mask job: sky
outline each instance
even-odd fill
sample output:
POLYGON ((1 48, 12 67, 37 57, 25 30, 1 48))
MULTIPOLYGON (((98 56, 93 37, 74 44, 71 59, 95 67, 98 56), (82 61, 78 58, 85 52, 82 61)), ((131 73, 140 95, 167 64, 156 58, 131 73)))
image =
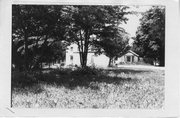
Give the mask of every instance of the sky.
MULTIPOLYGON (((121 27, 123 27, 126 31, 127 32, 129 33, 130 37, 134 37, 136 36, 136 32, 139 25, 140 27, 140 23, 139 19, 143 16, 140 14, 132 14, 125 16, 129 19, 125 25, 125 23, 121 24, 120 28, 121 27)), ((151 8, 151 6, 130 6, 130 10, 129 8, 130 12, 131 10, 133 11, 140 12, 144 12, 151 8)), ((130 46, 133 42, 133 41, 131 38, 129 42, 130 44, 130 46)))

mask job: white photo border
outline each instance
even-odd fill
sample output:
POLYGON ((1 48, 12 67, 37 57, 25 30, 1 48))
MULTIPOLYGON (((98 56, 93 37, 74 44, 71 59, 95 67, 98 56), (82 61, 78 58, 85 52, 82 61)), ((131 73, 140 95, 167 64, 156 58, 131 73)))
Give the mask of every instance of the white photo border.
POLYGON ((178 0, 85 0, 68 0, 70 1, 64 0, 29 0, 1 0, 0 3, 0 55, 1 53, 0 61, 1 65, 0 74, 1 74, 0 79, 0 116, 60 116, 64 117, 69 116, 89 116, 89 117, 93 116, 100 117, 98 116, 114 117, 112 116, 119 117, 177 117, 179 114, 179 102, 180 96, 179 98, 180 72, 179 56, 180 52, 180 38, 179 26, 180 17, 179 11, 180 9, 178 0), (52 5, 50 4, 57 5, 164 5, 166 8, 166 24, 165 55, 165 105, 164 109, 104 109, 47 109, 43 109, 25 108, 23 109, 11 108, 11 49, 11 45, 12 9, 12 4, 25 4, 52 5))

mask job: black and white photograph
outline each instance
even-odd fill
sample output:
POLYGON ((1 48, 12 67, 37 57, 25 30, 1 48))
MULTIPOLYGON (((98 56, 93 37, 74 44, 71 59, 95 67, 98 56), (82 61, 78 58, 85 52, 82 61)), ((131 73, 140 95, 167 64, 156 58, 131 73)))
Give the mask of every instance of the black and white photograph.
POLYGON ((7 117, 11 116, 20 117, 122 117, 179 117, 180 82, 179 80, 180 74, 180 45, 179 35, 180 25, 180 8, 178 0, 101 0, 97 1, 93 0, 28 0, 0 0, 0 52, 1 56, 0 61, 0 116, 7 117))
POLYGON ((164 72, 165 62, 165 6, 148 6, 106 5, 22 5, 14 4, 12 7, 12 91, 12 108, 82 108, 107 109, 111 108, 120 109, 163 109, 165 99, 164 92, 165 70, 164 72))

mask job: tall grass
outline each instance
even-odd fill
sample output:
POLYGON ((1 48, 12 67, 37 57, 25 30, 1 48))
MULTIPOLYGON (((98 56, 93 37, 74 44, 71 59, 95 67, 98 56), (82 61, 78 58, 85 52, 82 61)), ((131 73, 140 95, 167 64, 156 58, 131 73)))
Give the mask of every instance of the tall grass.
POLYGON ((39 72, 29 73, 29 78, 24 78, 23 73, 13 73, 12 84, 12 107, 31 108, 35 107, 40 108, 113 108, 132 109, 143 108, 152 109, 156 109, 163 108, 164 104, 164 70, 148 70, 140 69, 142 70, 128 69, 119 69, 107 70, 91 68, 81 69, 73 70, 68 69, 58 70, 54 70, 39 72))

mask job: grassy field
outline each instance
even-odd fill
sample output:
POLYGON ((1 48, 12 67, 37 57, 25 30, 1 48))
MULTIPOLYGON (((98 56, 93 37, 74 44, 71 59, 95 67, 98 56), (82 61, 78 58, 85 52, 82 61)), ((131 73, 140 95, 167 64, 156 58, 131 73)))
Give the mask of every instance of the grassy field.
POLYGON ((121 68, 116 69, 90 69, 84 70, 80 69, 73 71, 68 69, 58 70, 45 70, 42 72, 33 72, 28 74, 27 78, 25 78, 23 72, 12 72, 12 107, 17 108, 80 108, 110 108, 133 109, 156 109, 163 108, 164 104, 164 84, 165 74, 164 70, 154 69, 141 69, 121 68))

